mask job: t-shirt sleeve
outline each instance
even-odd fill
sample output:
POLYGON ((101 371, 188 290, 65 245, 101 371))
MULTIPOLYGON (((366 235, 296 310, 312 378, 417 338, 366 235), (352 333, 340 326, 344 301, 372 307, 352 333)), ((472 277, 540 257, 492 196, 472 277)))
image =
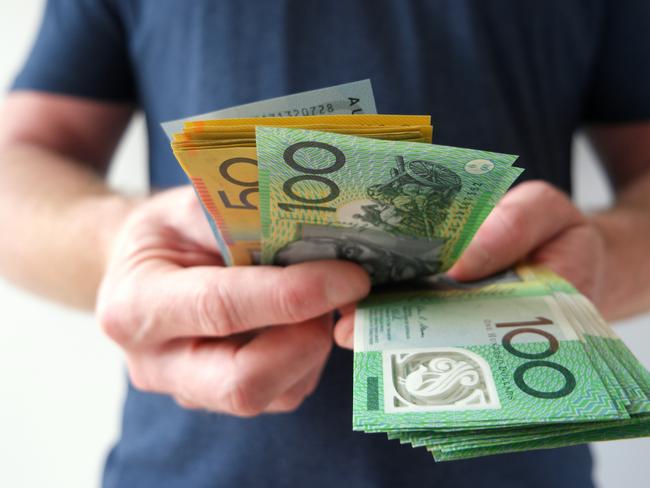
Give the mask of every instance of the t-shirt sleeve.
POLYGON ((630 122, 650 119, 650 0, 611 0, 606 2, 599 48, 596 53, 594 67, 585 103, 584 118, 586 122, 630 122))
POLYGON ((109 0, 48 0, 43 15, 40 28, 30 53, 11 86, 12 90, 29 89, 110 101, 135 101, 134 79, 128 54, 126 32, 116 5, 109 0))

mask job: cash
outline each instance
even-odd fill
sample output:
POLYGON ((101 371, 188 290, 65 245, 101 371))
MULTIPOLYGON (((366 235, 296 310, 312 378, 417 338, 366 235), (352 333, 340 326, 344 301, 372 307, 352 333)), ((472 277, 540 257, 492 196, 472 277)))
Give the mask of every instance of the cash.
POLYGON ((289 264, 302 261, 329 258, 341 258, 358 262, 368 271, 374 283, 394 282, 445 271, 457 260, 488 213, 523 170, 512 166, 516 156, 462 148, 390 140, 366 139, 341 134, 271 127, 257 127, 257 147, 260 181, 262 233, 262 262, 268 264, 289 264))
POLYGON ((346 259, 362 265, 378 287, 356 308, 354 340, 353 428, 426 449, 439 461, 650 435, 650 375, 604 321, 594 306, 567 282, 543 267, 526 265, 477 283, 456 283, 443 275, 457 260, 493 207, 523 171, 513 165, 517 156, 473 149, 433 145, 430 116, 414 115, 377 115, 368 80, 256 103, 164 124, 175 155, 195 188, 227 265, 275 264, 284 265, 318 259, 346 259), (325 114, 303 113, 306 107, 324 107, 325 114))
POLYGON ((355 319, 353 429, 374 433, 385 432, 389 438, 427 448, 437 460, 450 460, 517 451, 569 445, 599 440, 635 437, 650 434, 650 396, 648 372, 600 317, 593 305, 569 284, 546 269, 523 266, 490 282, 463 285, 442 281, 425 284, 426 289, 373 295, 358 307, 355 319))
POLYGON ((259 263, 261 230, 256 133, 256 128, 276 126, 309 128, 324 132, 333 131, 373 139, 377 138, 415 142, 431 142, 432 130, 429 116, 372 115, 368 114, 342 114, 325 116, 264 117, 185 122, 183 132, 173 135, 172 147, 176 157, 190 179, 200 197, 207 215, 210 219, 226 263, 230 265, 247 265, 259 263))

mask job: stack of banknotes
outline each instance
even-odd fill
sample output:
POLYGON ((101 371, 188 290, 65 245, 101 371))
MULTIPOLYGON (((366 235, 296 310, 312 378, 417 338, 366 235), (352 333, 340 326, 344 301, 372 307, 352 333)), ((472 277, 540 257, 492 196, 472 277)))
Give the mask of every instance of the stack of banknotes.
POLYGON ((439 461, 650 435, 650 375, 602 318, 592 304, 566 281, 544 268, 522 265, 514 270, 482 283, 462 284, 436 277, 410 290, 374 294, 357 308, 355 320, 353 428, 365 432, 385 432, 390 439, 427 448, 439 461))
POLYGON ((516 156, 472 149, 434 145, 429 115, 378 115, 368 80, 255 103, 164 124, 176 157, 196 189, 227 265, 288 264, 320 259, 346 259, 364 266, 376 286, 371 296, 358 306, 355 318, 353 429, 387 434, 389 438, 429 449, 438 461, 650 434, 650 375, 612 331, 591 303, 569 284, 546 269, 524 265, 486 282, 466 284, 452 282, 443 275, 457 260, 496 203, 523 171, 513 166, 516 156))
MULTIPOLYGON (((184 131, 175 135, 172 143, 175 155, 191 179, 208 212, 215 222, 223 255, 228 265, 248 265, 258 263, 266 252, 271 258, 269 246, 262 251, 261 238, 268 245, 275 235, 277 245, 287 244, 291 236, 286 231, 280 237, 273 225, 286 217, 297 224, 301 218, 307 222, 315 221, 332 222, 338 217, 326 203, 335 200, 338 204, 344 191, 342 179, 360 170, 361 159, 353 158, 340 165, 340 150, 332 144, 340 144, 339 137, 353 145, 359 137, 345 138, 339 134, 351 134, 364 137, 363 142, 379 138, 386 144, 390 141, 409 141, 418 146, 426 146, 415 142, 431 142, 432 130, 428 116, 351 115, 307 116, 268 118, 243 118, 190 122, 186 123, 184 131), (275 171, 270 171, 276 161, 282 161, 286 169, 282 181, 264 175, 280 175, 275 171), (268 152, 281 151, 265 160, 257 154, 263 150, 268 152), (262 198, 270 193, 276 198, 272 207, 262 198), (287 148, 295 148, 292 155, 284 159, 287 148), (302 131, 282 127, 310 129, 302 131)), ((351 191, 357 187, 347 181, 351 191)))

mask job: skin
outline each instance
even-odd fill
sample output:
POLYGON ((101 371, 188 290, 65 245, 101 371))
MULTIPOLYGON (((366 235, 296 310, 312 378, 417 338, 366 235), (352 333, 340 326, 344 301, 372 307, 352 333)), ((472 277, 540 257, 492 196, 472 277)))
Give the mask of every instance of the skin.
MULTIPOLYGON (((354 304, 369 292, 369 280, 361 268, 348 262, 327 261, 301 264, 280 268, 270 266, 225 268, 194 193, 186 187, 165 191, 146 199, 133 199, 111 192, 102 181, 109 159, 133 111, 129 106, 34 92, 10 93, 0 111, 0 231, 11 239, 0 239, 0 273, 17 284, 60 302, 96 311, 98 322, 105 332, 123 348, 133 384, 142 390, 170 394, 183 406, 246 416, 295 410, 315 388, 334 340, 343 347, 351 347, 354 304), (331 311, 341 309, 343 318, 333 328, 331 311)), ((460 280, 481 278, 526 258, 546 264, 584 291, 609 318, 621 318, 650 308, 650 261, 647 257, 650 239, 650 123, 594 128, 589 131, 618 191, 615 207, 594 216, 582 215, 564 194, 545 182, 527 182, 510 191, 491 214, 450 274, 460 280)))

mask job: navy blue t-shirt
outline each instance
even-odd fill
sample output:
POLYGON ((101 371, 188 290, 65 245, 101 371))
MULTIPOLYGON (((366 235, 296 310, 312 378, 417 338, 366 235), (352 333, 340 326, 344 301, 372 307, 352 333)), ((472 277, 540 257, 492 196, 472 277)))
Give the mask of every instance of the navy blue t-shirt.
MULTIPOLYGON (((527 179, 542 178, 570 191, 570 149, 573 132, 588 122, 623 122, 650 119, 650 37, 646 22, 650 17, 650 2, 643 0, 548 0, 527 3, 520 0, 331 0, 49 0, 35 47, 12 88, 39 90, 108 101, 132 102, 145 113, 149 129, 150 180, 153 187, 167 187, 187 183, 158 124, 167 120, 311 89, 370 77, 380 113, 431 114, 436 128, 433 142, 518 154, 527 179)), ((128 390, 121 438, 108 458, 104 479, 105 487, 352 486, 359 487, 429 486, 434 487, 591 487, 591 460, 586 447, 540 451, 439 464, 423 449, 413 449, 381 436, 353 433, 351 427, 351 352, 335 349, 317 390, 296 413, 244 419, 180 409, 170 397, 128 390)))

